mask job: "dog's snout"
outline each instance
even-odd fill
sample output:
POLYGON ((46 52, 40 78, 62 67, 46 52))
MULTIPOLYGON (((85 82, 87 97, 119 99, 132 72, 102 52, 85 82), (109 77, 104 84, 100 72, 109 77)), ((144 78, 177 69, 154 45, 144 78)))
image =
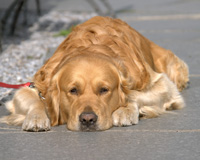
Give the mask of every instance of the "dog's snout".
POLYGON ((98 116, 93 112, 84 112, 79 116, 79 120, 82 126, 83 125, 89 127, 90 127, 90 126, 95 124, 98 118, 98 116))

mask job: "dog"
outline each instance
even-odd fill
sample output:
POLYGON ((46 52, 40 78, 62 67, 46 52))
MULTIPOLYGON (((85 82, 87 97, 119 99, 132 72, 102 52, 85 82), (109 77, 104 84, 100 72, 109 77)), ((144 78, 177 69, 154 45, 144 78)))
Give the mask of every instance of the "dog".
POLYGON ((183 108, 185 104, 180 92, 186 87, 189 81, 188 74, 188 68, 185 62, 180 59, 169 50, 162 48, 146 38, 121 20, 97 16, 75 27, 66 39, 62 42, 53 55, 36 73, 33 78, 34 87, 24 87, 19 89, 15 94, 12 100, 6 103, 6 107, 12 114, 1 118, 1 122, 13 125, 22 125, 22 129, 26 131, 46 131, 50 130, 51 126, 66 124, 68 129, 74 131, 97 131, 106 130, 114 126, 128 126, 138 124, 140 118, 152 118, 157 116, 170 110, 183 108))

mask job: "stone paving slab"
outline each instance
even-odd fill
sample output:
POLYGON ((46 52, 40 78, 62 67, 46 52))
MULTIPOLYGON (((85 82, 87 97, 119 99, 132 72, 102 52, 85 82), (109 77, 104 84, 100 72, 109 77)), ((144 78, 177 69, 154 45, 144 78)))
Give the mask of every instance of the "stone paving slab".
MULTIPOLYGON (((95 159, 114 160, 134 160, 132 159, 141 160, 145 159, 152 160, 198 160, 200 156, 200 85, 200 38, 200 21, 191 19, 173 20, 163 20, 133 21, 131 20, 135 13, 123 13, 118 16, 123 19, 128 21, 126 22, 150 39, 160 45, 171 50, 187 62, 190 68, 190 87, 182 92, 182 94, 186 102, 186 108, 176 111, 172 114, 165 114, 157 118, 144 120, 141 120, 138 125, 127 127, 115 127, 109 130, 101 132, 72 132, 67 130, 65 125, 53 127, 51 131, 35 133, 22 131, 20 127, 15 127, 4 124, 0 124, 0 160, 14 160, 19 159, 38 160, 45 159, 64 160, 68 159, 73 160, 95 159)), ((157 0, 147 1, 131 1, 111 0, 115 8, 132 3, 135 9, 136 15, 156 15, 184 13, 196 13, 200 11, 197 9, 200 3, 199 1, 178 1, 171 0, 161 1, 157 0)), ((3 105, 0 105, 0 116, 8 114, 3 105)), ((67 0, 66 4, 76 5, 77 1, 73 4, 71 0, 67 0)), ((52 6, 55 5, 52 0, 50 0, 52 6)), ((62 5, 64 4, 64 0, 60 0, 62 5)), ((67 10, 71 5, 66 5, 67 10)))
POLYGON ((123 159, 157 159, 161 160, 168 159, 179 159, 183 160, 194 159, 199 159, 199 145, 198 141, 196 140, 200 138, 198 133, 157 132, 141 132, 127 131, 123 130, 118 132, 108 131, 104 132, 88 133, 62 132, 36 133, 29 133, 13 134, 1 135, 2 138, 4 138, 7 145, 2 148, 2 144, 0 148, 3 154, 0 157, 2 159, 7 159, 11 160, 18 159, 24 160, 25 159, 33 159, 37 160, 44 159, 57 159, 62 160, 70 159, 74 160, 83 159, 94 159, 98 160, 103 159, 107 160, 112 159, 118 160, 123 159))

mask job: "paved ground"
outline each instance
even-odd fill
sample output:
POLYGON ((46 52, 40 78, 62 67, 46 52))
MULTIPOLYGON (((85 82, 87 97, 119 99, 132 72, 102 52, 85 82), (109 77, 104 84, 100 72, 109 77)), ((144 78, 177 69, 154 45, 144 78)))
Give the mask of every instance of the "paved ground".
MULTIPOLYGON (((182 93, 186 102, 186 108, 175 112, 177 114, 165 114, 158 118, 146 120, 141 120, 139 124, 131 127, 119 128, 115 127, 107 131, 86 133, 80 132, 70 132, 63 126, 53 127, 50 132, 42 133, 33 133, 21 131, 20 127, 14 127, 0 124, 0 159, 4 160, 27 159, 31 160, 34 159, 53 159, 64 160, 68 159, 72 160, 83 159, 101 159, 116 160, 120 159, 131 160, 135 159, 140 160, 146 159, 151 160, 198 160, 200 156, 200 78, 200 10, 199 12, 200 1, 196 0, 191 1, 169 0, 161 1, 157 0, 135 1, 131 2, 127 0, 110 0, 114 9, 118 9, 124 6, 129 6, 133 5, 133 10, 125 13, 119 13, 118 17, 128 22, 131 26, 135 28, 147 37, 163 47, 170 49, 187 62, 190 69, 190 80, 191 84, 189 88, 182 93)), ((85 11, 91 11, 87 3, 79 0, 75 1, 71 0, 66 1, 62 0, 57 4, 52 0, 48 0, 47 4, 51 5, 53 9, 61 9, 85 11)), ((0 116, 6 114, 4 107, 0 105, 0 116)))

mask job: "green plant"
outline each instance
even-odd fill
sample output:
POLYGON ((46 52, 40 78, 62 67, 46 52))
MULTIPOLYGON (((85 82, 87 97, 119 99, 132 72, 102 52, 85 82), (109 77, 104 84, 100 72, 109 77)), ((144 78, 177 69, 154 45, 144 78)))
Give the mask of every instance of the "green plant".
POLYGON ((68 29, 64 30, 60 30, 59 33, 55 34, 54 37, 62 36, 66 36, 71 33, 72 29, 72 28, 75 26, 71 27, 68 29))

